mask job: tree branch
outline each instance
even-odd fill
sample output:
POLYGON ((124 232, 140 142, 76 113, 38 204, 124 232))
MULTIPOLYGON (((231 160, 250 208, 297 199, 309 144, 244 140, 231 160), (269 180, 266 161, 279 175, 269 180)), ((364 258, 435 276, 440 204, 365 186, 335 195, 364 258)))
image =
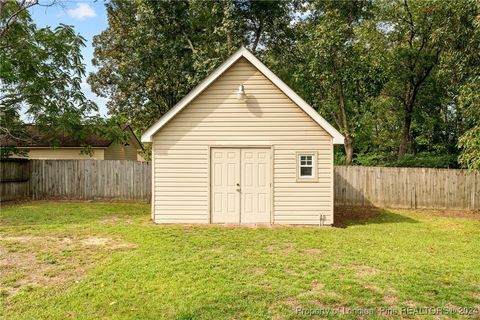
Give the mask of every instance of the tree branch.
MULTIPOLYGON (((0 37, 1 37, 5 34, 8 29, 10 25, 17 17, 19 15, 26 10, 35 5, 37 5, 39 0, 34 0, 30 2, 26 0, 22 0, 19 4, 18 2, 19 9, 13 12, 2 27, 0 31, 0 37)), ((9 0, 0 0, 2 4, 0 8, 3 10, 6 4, 9 0)), ((0 12, 1 15, 4 12, 0 12)))
POLYGON ((197 51, 194 46, 192 42, 188 36, 185 31, 182 31, 183 34, 185 38, 188 43, 189 47, 194 54, 198 53, 197 52, 197 51))

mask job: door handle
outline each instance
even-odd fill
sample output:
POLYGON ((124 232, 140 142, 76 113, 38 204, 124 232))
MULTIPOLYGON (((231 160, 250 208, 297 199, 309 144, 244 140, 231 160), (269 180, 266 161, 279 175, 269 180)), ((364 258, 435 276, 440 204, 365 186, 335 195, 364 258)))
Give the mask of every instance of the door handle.
POLYGON ((241 185, 239 183, 235 183, 237 184, 235 185, 239 187, 241 185))

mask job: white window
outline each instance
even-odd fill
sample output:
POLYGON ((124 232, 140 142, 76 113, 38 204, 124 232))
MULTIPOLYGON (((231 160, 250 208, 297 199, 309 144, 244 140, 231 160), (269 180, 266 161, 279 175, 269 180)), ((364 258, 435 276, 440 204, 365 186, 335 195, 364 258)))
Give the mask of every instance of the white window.
POLYGON ((312 179, 316 178, 316 154, 314 153, 306 154, 308 153, 300 153, 298 154, 297 163, 298 170, 297 175, 298 179, 302 180, 307 179, 312 179))

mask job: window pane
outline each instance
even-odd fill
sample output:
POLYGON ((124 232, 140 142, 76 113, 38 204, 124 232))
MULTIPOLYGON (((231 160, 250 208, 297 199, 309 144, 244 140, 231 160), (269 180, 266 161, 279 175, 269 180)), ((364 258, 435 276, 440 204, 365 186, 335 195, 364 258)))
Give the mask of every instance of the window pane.
POLYGON ((303 176, 308 176, 308 177, 312 176, 312 167, 301 167, 300 170, 300 175, 303 176))

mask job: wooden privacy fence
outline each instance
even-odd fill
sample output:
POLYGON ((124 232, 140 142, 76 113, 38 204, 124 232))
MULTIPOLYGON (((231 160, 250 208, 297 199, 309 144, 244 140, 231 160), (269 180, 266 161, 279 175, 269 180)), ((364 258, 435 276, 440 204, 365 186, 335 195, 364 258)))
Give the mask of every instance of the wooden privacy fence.
POLYGON ((0 161, 0 200, 5 201, 28 197, 30 193, 29 191, 30 165, 30 161, 23 159, 8 159, 0 161))
MULTIPOLYGON (((1 201, 23 198, 41 199, 52 198, 77 199, 107 199, 149 201, 151 193, 151 166, 149 162, 140 162, 123 160, 13 160, 6 161, 1 160, 1 201)), ((334 175, 335 205, 373 206, 407 208, 425 208, 480 209, 480 173, 463 170, 443 169, 366 167, 353 166, 336 166, 334 175)))
POLYGON ((76 199, 107 199, 130 200, 139 200, 146 201, 150 200, 151 184, 151 171, 149 162, 141 162, 125 160, 110 160, 106 161, 90 160, 32 160, 31 165, 31 176, 30 191, 33 199, 41 199, 50 197, 54 197, 76 199))
MULTIPOLYGON (((33 199, 59 198, 68 199, 104 199, 127 200, 149 201, 151 193, 151 167, 149 162, 141 162, 125 160, 109 160, 105 161, 93 160, 30 160, 28 168, 28 194, 18 194, 17 198, 29 197, 33 199)), ((2 159, 2 177, 6 170, 20 170, 14 166, 6 167, 2 159)), ((4 195, 14 193, 13 189, 4 193, 2 188, 1 200, 10 200, 14 197, 4 197, 4 195)))
POLYGON ((480 209, 480 173, 454 169, 407 168, 366 167, 356 166, 335 166, 335 205, 371 206, 400 208, 465 209, 480 209))

